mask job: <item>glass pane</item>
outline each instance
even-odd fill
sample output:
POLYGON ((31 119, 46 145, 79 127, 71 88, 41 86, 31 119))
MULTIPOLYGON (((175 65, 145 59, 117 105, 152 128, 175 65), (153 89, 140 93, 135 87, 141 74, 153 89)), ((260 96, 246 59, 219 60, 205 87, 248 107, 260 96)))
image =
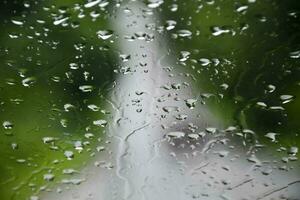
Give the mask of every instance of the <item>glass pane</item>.
POLYGON ((0 8, 0 110, 1 114, 0 151, 0 199, 33 200, 73 200, 154 200, 169 199, 178 200, 201 199, 219 200, 254 199, 299 199, 300 169, 298 158, 299 139, 300 87, 300 2, 296 0, 134 0, 66 0, 16 1, 2 0, 0 8))

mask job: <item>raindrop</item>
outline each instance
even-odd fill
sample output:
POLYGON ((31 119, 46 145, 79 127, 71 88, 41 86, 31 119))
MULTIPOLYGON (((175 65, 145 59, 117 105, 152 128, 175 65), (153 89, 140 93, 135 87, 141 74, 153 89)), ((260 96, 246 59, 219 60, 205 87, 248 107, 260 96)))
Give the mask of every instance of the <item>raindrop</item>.
POLYGON ((81 90, 83 92, 89 92, 93 91, 93 86, 89 85, 81 85, 83 86, 79 86, 79 90, 81 90))
POLYGON ((270 85, 267 86, 267 89, 269 93, 271 93, 275 91, 276 87, 275 86, 270 84, 270 85))
POLYGON ((282 95, 281 94, 280 99, 282 102, 282 104, 285 104, 292 101, 293 100, 293 96, 291 95, 282 95))
POLYGON ((147 6, 150 8, 156 8, 160 6, 160 5, 164 3, 164 1, 162 0, 153 0, 149 3, 148 4, 147 6))
POLYGON ((71 151, 65 151, 64 153, 65 157, 69 160, 72 160, 74 157, 74 153, 71 151))
POLYGON ((246 5, 242 5, 244 6, 240 6, 235 10, 240 13, 245 13, 245 12, 248 8, 248 6, 246 5))
POLYGON ((195 108, 197 101, 196 99, 186 99, 185 102, 188 108, 193 109, 195 108))
POLYGON ((71 175, 72 174, 76 173, 77 171, 73 169, 69 168, 70 169, 63 169, 62 173, 65 174, 71 175))
POLYGON ((9 121, 4 121, 2 125, 3 125, 4 129, 12 129, 13 128, 13 124, 9 121))
POLYGON ((199 60, 199 61, 202 66, 206 66, 210 64, 212 62, 208 59, 206 58, 202 58, 200 59, 199 60))
POLYGON ((44 180, 49 181, 53 181, 55 177, 53 174, 44 174, 43 177, 44 180))
POLYGON ((179 108, 176 106, 165 106, 161 109, 164 109, 162 110, 168 113, 176 111, 179 111, 179 108))
POLYGON ((89 107, 88 108, 95 112, 99 111, 100 109, 97 105, 91 104, 87 106, 89 107))
POLYGON ((281 111, 286 110, 281 106, 272 106, 268 108, 271 110, 277 111, 281 111))
POLYGON ((97 126, 104 127, 106 126, 108 122, 105 120, 100 119, 100 120, 93 121, 93 124, 97 126))
POLYGON ((238 129, 234 126, 230 126, 226 129, 224 130, 227 132, 232 132, 237 130, 238 129))
POLYGON ((182 114, 180 114, 176 116, 176 119, 182 121, 186 119, 187 119, 188 115, 182 114))
POLYGON ((278 136, 279 134, 278 133, 274 133, 270 132, 271 133, 268 133, 264 136, 268 138, 273 142, 275 142, 277 134, 278 136))
POLYGON ((271 167, 267 167, 261 171, 262 174, 268 176, 266 175, 270 175, 272 172, 273 171, 271 167))
POLYGON ((110 38, 113 34, 113 31, 111 30, 99 30, 97 33, 98 38, 101 39, 106 40, 110 38))
POLYGON ((30 196, 30 200, 38 200, 41 199, 37 196, 30 196))
POLYGON ((184 132, 176 131, 174 132, 170 132, 166 134, 167 137, 174 138, 181 138, 185 136, 185 133, 184 132))
POLYGON ((104 1, 99 3, 99 7, 102 8, 103 8, 109 5, 109 2, 104 0, 104 1))
POLYGON ((81 179, 79 178, 77 179, 63 179, 62 182, 64 184, 81 185, 80 184, 85 181, 85 179, 81 179))
POLYGON ((256 105, 260 107, 265 108, 267 107, 267 104, 263 102, 257 102, 256 105))
POLYGON ((176 12, 178 9, 178 5, 176 4, 171 4, 170 9, 172 12, 176 12))
POLYGON ((43 137, 42 139, 43 143, 47 144, 55 141, 57 139, 53 137, 43 137))
POLYGON ((247 158, 248 161, 254 163, 258 164, 256 165, 261 165, 261 161, 253 154, 251 154, 251 156, 247 158))
POLYGON ((178 36, 183 37, 188 37, 192 36, 192 32, 188 30, 178 30, 177 32, 178 36))
POLYGON ((92 133, 85 133, 85 135, 84 136, 88 139, 90 139, 94 137, 94 134, 92 133))
POLYGON ((31 86, 36 82, 36 78, 34 77, 29 77, 22 80, 22 85, 26 87, 30 87, 31 86))
POLYGON ((18 149, 18 144, 16 143, 12 143, 11 146, 12 149, 14 150, 18 149))
POLYGON ((187 60, 189 57, 191 53, 187 51, 182 51, 181 50, 180 55, 179 61, 183 62, 187 60))
POLYGON ((62 126, 66 128, 68 125, 68 120, 66 119, 61 119, 60 122, 62 126))
POLYGON ((79 68, 78 64, 76 63, 71 63, 69 64, 70 68, 75 70, 79 68))
POLYGON ((181 86, 181 84, 179 83, 175 83, 171 84, 171 87, 174 89, 179 90, 181 86))
POLYGON ((17 159, 16 162, 19 163, 25 163, 27 161, 24 159, 17 159))
POLYGON ((11 20, 13 24, 18 25, 20 26, 24 24, 22 21, 16 20, 11 20))
POLYGON ((65 111, 68 112, 75 108, 75 106, 71 104, 65 104, 64 107, 65 111))
POLYGON ((96 148, 97 152, 101 152, 105 150, 105 147, 103 146, 99 146, 97 147, 96 148))
POLYGON ((298 147, 294 146, 290 147, 290 148, 288 152, 289 154, 295 156, 298 152, 298 147))
POLYGON ((188 133, 188 138, 195 140, 198 140, 200 137, 200 135, 195 133, 190 133, 189 135, 188 133))
POLYGON ((230 30, 223 27, 216 26, 212 26, 214 27, 211 27, 212 35, 215 36, 219 36, 225 34, 230 33, 230 30))
POLYGON ((167 20, 165 26, 166 30, 169 30, 167 31, 174 29, 177 23, 176 21, 172 20, 167 20))
POLYGON ((229 86, 228 84, 224 83, 219 86, 224 90, 227 90, 229 86))
POLYGON ((208 127, 205 129, 208 133, 212 133, 212 134, 216 133, 217 129, 213 127, 208 127))
POLYGON ((77 151, 78 149, 79 154, 83 149, 83 145, 81 141, 75 141, 74 143, 74 147, 77 151))
POLYGON ((126 62, 130 60, 131 56, 126 54, 120 54, 120 57, 123 62, 126 62))
POLYGON ((294 51, 290 53, 290 58, 296 59, 300 58, 300 51, 294 51))
POLYGON ((100 3, 102 0, 94 0, 96 1, 91 1, 85 4, 84 7, 86 8, 90 8, 100 3))
POLYGON ((55 25, 59 25, 65 22, 69 19, 69 17, 65 17, 65 18, 55 20, 53 23, 55 25))
POLYGON ((219 151, 218 154, 220 157, 224 157, 228 156, 229 152, 227 151, 219 151))

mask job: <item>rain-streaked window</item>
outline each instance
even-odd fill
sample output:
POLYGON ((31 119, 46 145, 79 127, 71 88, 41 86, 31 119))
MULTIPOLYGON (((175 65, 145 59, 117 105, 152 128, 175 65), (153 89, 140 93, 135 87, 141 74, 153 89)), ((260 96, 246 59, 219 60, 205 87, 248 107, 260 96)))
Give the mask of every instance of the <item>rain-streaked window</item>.
POLYGON ((300 0, 63 0, 1 0, 0 5, 0 195, 1 200, 213 200, 300 200, 300 165, 299 159, 300 131, 300 0))

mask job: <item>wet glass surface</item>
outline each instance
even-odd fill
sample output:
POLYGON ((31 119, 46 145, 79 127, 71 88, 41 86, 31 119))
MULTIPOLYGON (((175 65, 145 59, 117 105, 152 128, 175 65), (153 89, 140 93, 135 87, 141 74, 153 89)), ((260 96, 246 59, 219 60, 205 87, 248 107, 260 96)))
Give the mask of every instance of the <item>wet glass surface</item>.
POLYGON ((300 199, 299 131, 300 93, 300 2, 296 0, 126 0, 99 0, 87 1, 69 0, 13 1, 5 0, 0 3, 0 114, 1 129, 0 136, 0 199, 7 200, 59 200, 154 200, 169 199, 178 200, 201 199, 219 200, 300 199))

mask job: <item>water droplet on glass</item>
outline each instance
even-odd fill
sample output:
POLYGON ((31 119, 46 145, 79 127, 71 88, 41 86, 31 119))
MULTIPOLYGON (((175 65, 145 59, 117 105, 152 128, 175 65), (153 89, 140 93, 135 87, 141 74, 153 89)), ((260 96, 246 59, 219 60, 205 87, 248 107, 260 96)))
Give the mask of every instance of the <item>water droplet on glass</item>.
POLYGON ((191 53, 187 51, 182 51, 181 50, 180 55, 179 61, 183 62, 187 60, 189 57, 191 53))
POLYGON ((151 2, 147 4, 149 5, 146 5, 150 8, 156 8, 160 6, 160 5, 164 3, 164 1, 162 0, 148 0, 151 2))
POLYGON ((126 54, 120 54, 120 57, 123 62, 126 62, 130 60, 131 56, 126 54))
POLYGON ((79 90, 81 90, 83 92, 89 92, 93 91, 93 86, 89 85, 81 85, 83 86, 79 86, 79 90))
POLYGON ((48 144, 46 143, 50 143, 53 142, 57 139, 53 137, 43 137, 42 139, 43 143, 48 144))
POLYGON ((213 127, 208 127, 205 129, 208 133, 212 133, 212 134, 216 133, 217 129, 213 127))
POLYGON ((183 37, 188 37, 192 36, 192 32, 188 30, 178 30, 177 32, 178 36, 183 37))
POLYGON ((30 196, 30 200, 39 200, 41 199, 37 196, 30 196))
POLYGON ((280 100, 281 100, 283 104, 290 102, 293 100, 293 96, 291 95, 282 95, 280 96, 280 100))
POLYGON ((188 99, 186 100, 185 101, 185 102, 188 107, 188 108, 193 109, 195 108, 197 101, 196 99, 188 99))
POLYGON ((71 151, 65 151, 64 153, 65 157, 69 160, 72 160, 74 157, 74 153, 71 151))
POLYGON ((294 51, 290 53, 290 58, 296 59, 300 58, 300 51, 294 51))
POLYGON ((179 108, 176 106, 165 106, 161 109, 163 109, 163 111, 167 112, 167 113, 179 111, 179 108))
POLYGON ((31 86, 36 82, 36 78, 32 77, 29 77, 22 80, 22 85, 26 87, 30 87, 31 86))
POLYGON ((97 105, 91 104, 87 106, 89 107, 88 108, 95 112, 99 111, 100 109, 97 105))
POLYGON ((12 149, 14 150, 18 149, 18 144, 16 143, 12 143, 11 146, 12 149))
POLYGON ((49 181, 53 181, 55 177, 53 174, 44 174, 43 177, 44 180, 49 181))
POLYGON ((165 26, 166 30, 169 30, 167 31, 174 29, 177 23, 176 21, 172 20, 167 20, 165 26))
POLYGON ((199 61, 202 66, 206 66, 210 64, 211 62, 209 59, 205 58, 200 58, 199 61))
POLYGON ((13 127, 13 123, 12 123, 9 121, 4 121, 2 125, 3 125, 4 129, 12 129, 13 127))
POLYGON ((268 138, 273 142, 277 141, 276 140, 276 136, 279 134, 277 133, 275 133, 269 132, 271 133, 268 133, 264 136, 268 138))
POLYGON ((22 21, 16 20, 11 20, 13 24, 18 25, 20 26, 24 24, 22 21))
POLYGON ((294 146, 290 147, 290 148, 288 152, 289 154, 295 156, 298 152, 298 147, 294 146))
POLYGON ((184 132, 176 131, 174 132, 170 132, 166 134, 167 137, 174 138, 181 138, 185 136, 185 133, 184 132))
POLYGON ((111 30, 101 30, 97 32, 97 35, 99 39, 107 40, 108 39, 113 35, 113 31, 111 30))
POLYGON ((224 27, 214 26, 212 28, 211 26, 212 35, 215 36, 219 36, 221 35, 230 33, 230 30, 224 27))
POLYGON ((176 12, 178 9, 178 5, 176 4, 171 4, 170 9, 172 12, 176 12))
POLYGON ((89 1, 88 3, 84 4, 85 9, 86 8, 90 8, 100 3, 102 0, 96 0, 94 1, 89 1))
POLYGON ((67 168, 69 169, 63 169, 62 173, 65 174, 71 175, 72 174, 76 173, 77 171, 71 168, 67 168))
POLYGON ((240 13, 245 13, 245 12, 248 8, 248 6, 246 5, 242 5, 244 6, 240 6, 235 10, 240 13))
POLYGON ((100 120, 93 121, 93 124, 97 126, 104 127, 106 126, 108 122, 105 120, 100 119, 100 120))
POLYGON ((67 17, 63 18, 57 19, 52 23, 57 26, 58 25, 62 24, 68 20, 69 18, 70 17, 67 17))

